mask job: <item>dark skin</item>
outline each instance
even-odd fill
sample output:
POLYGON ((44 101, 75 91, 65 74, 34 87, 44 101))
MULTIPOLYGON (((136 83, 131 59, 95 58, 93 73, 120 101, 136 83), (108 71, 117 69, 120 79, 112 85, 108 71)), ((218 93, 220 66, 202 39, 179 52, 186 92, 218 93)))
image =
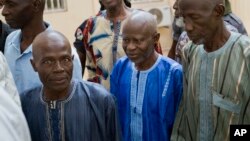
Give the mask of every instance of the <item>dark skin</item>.
POLYGON ((81 63, 82 69, 82 77, 84 74, 86 61, 86 51, 87 50, 83 49, 83 52, 77 50, 78 55, 81 63))
POLYGON ((125 19, 131 12, 130 8, 128 8, 125 4, 123 0, 101 0, 101 2, 107 11, 107 17, 105 17, 109 20, 113 21, 115 24, 117 21, 121 21, 125 19))
POLYGON ((4 0, 4 7, 2 13, 2 14, 5 18, 6 21, 12 28, 21 29, 22 34, 21 38, 20 49, 21 47, 21 52, 24 52, 32 42, 36 36, 37 35, 45 30, 46 28, 43 21, 43 13, 45 1, 43 0, 4 0))
POLYGON ((221 0, 181 0, 180 3, 180 7, 181 13, 184 19, 185 25, 185 29, 187 32, 190 39, 196 44, 204 44, 204 49, 208 52, 212 52, 217 50, 223 46, 226 42, 230 36, 230 32, 225 28, 223 21, 224 10, 223 1, 221 0))
MULTIPOLYGON (((229 38, 229 31, 227 34, 227 31, 223 30, 225 31, 221 31, 224 28, 222 27, 220 27, 219 30, 221 30, 218 32, 226 32, 222 34, 225 34, 221 36, 225 36, 220 38, 220 39, 218 38, 220 43, 218 44, 222 46, 227 39, 228 36, 229 38)), ((175 49, 178 42, 178 41, 173 40, 171 48, 169 52, 168 57, 172 58, 173 60, 175 56, 175 49)), ((217 8, 215 9, 217 13, 217 15, 219 14, 220 16, 223 9, 222 5, 220 5, 225 0, 221 1, 223 0, 217 0, 213 1, 218 4, 217 8)), ((178 2, 181 0, 176 0, 173 7, 175 10, 175 17, 179 17, 180 15, 180 11, 178 6, 178 2)), ((210 51, 210 52, 214 50, 216 50, 216 48, 214 49, 209 49, 206 51, 210 51)), ((224 10, 223 14, 224 13, 225 16, 225 12, 228 12, 224 10)), ((210 45, 208 46, 212 46, 214 45, 210 45)), ((226 1, 228 2, 227 0, 226 1)))
POLYGON ((176 0, 173 6, 174 11, 175 10, 174 14, 176 18, 180 17, 181 16, 179 8, 179 1, 181 0, 176 0))
POLYGON ((172 59, 175 59, 175 49, 178 42, 179 41, 173 40, 172 39, 172 44, 170 49, 168 53, 168 57, 172 59))
POLYGON ((0 0, 0 10, 2 8, 3 4, 3 0, 0 0))
POLYGON ((123 48, 126 54, 131 61, 135 63, 135 65, 136 69, 141 71, 146 70, 153 66, 156 61, 158 57, 158 54, 157 54, 154 49, 154 45, 159 41, 160 34, 156 32, 157 30, 157 24, 153 16, 150 14, 146 12, 141 12, 141 11, 134 14, 132 15, 125 21, 122 32, 123 38, 123 48))
MULTIPOLYGON (((173 40, 172 43, 171 47, 169 51, 168 56, 170 58, 175 59, 175 49, 178 42, 178 40, 173 40)), ((176 18, 180 17, 180 12, 178 6, 179 0, 176 0, 173 6, 173 9, 175 10, 175 14, 174 12, 175 15, 175 19, 176 18)))
MULTIPOLYGON (((111 21, 113 21, 114 25, 114 29, 116 30, 118 29, 117 26, 117 22, 120 21, 121 21, 127 18, 131 13, 132 12, 131 9, 126 6, 123 0, 103 0, 101 1, 105 8, 106 8, 107 12, 107 16, 106 18, 111 21), (108 2, 106 1, 114 1, 112 2, 108 2)), ((116 31, 115 32, 116 34, 116 31)))
MULTIPOLYGON (((107 16, 106 18, 111 21, 113 21, 114 25, 114 29, 117 29, 117 24, 115 24, 119 21, 123 21, 122 20, 126 19, 126 17, 132 13, 131 9, 126 6, 123 0, 100 0, 100 1, 106 10, 107 12, 107 16)), ((79 51, 77 51, 78 54, 81 62, 82 68, 82 72, 84 73, 86 61, 86 51, 85 48, 83 52, 79 51)))
POLYGON ((37 36, 34 40, 33 45, 33 61, 31 58, 31 62, 34 69, 39 75, 39 77, 44 87, 44 97, 46 101, 61 100, 63 100, 67 98, 69 94, 73 68, 73 57, 71 54, 71 47, 69 42, 61 33, 54 31, 45 31, 37 36))

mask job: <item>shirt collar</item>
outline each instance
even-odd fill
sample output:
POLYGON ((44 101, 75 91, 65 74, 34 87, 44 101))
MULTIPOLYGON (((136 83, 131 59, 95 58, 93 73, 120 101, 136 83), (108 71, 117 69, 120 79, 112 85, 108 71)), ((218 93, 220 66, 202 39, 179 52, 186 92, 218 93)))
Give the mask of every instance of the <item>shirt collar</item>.
MULTIPOLYGON (((21 33, 21 29, 19 29, 14 32, 16 32, 11 41, 11 45, 12 43, 18 51, 19 50, 21 53, 20 47, 21 33)), ((32 44, 30 45, 29 46, 23 53, 24 54, 32 52, 32 44)), ((48 30, 52 30, 52 27, 49 23, 45 22, 44 23, 46 27, 46 32, 48 30)))

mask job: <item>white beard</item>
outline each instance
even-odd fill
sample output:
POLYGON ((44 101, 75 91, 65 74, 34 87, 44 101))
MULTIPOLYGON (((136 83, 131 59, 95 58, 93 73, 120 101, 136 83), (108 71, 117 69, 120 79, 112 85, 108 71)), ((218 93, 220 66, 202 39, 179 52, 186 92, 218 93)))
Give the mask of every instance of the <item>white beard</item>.
POLYGON ((176 17, 176 22, 175 23, 177 27, 184 28, 184 24, 183 17, 178 17, 177 19, 176 17))

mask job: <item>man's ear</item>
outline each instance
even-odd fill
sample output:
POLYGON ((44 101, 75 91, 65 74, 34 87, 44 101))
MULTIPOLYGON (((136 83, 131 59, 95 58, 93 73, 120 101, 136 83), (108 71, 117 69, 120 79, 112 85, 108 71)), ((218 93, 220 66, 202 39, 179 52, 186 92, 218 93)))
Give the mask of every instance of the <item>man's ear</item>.
POLYGON ((37 12, 41 10, 41 6, 42 4, 41 0, 33 0, 34 11, 37 12))
POLYGON ((157 43, 159 42, 160 37, 160 33, 155 33, 154 38, 154 42, 157 43))
POLYGON ((72 62, 74 59, 74 55, 72 55, 72 62))
POLYGON ((35 72, 37 72, 37 69, 35 63, 33 59, 30 59, 31 64, 35 72))
POLYGON ((224 16, 225 8, 223 4, 217 4, 214 9, 214 12, 217 18, 218 16, 220 18, 224 16))

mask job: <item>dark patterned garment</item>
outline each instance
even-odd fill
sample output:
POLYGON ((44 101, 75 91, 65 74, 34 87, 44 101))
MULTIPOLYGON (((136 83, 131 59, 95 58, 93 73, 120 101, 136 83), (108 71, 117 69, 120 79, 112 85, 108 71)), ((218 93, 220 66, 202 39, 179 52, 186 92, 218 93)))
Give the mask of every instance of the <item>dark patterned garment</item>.
POLYGON ((43 87, 38 87, 28 91, 22 94, 21 95, 22 108, 27 120, 30 130, 31 136, 33 141, 120 141, 120 129, 118 124, 116 106, 114 99, 103 87, 97 84, 90 82, 78 82, 74 81, 76 82, 72 82, 69 96, 65 100, 49 101, 45 101, 43 94, 43 87))
POLYGON ((232 31, 230 36, 226 43, 222 47, 215 51, 211 52, 206 52, 203 45, 196 46, 190 42, 182 49, 183 77, 184 75, 183 84, 183 95, 181 104, 177 114, 171 139, 173 141, 229 141, 230 135, 230 125, 235 124, 250 124, 250 67, 250 41, 249 37, 233 32, 232 31))
POLYGON ((3 54, 4 52, 4 48, 6 39, 9 34, 9 33, 13 31, 8 25, 4 23, 0 20, 0 50, 3 54))

